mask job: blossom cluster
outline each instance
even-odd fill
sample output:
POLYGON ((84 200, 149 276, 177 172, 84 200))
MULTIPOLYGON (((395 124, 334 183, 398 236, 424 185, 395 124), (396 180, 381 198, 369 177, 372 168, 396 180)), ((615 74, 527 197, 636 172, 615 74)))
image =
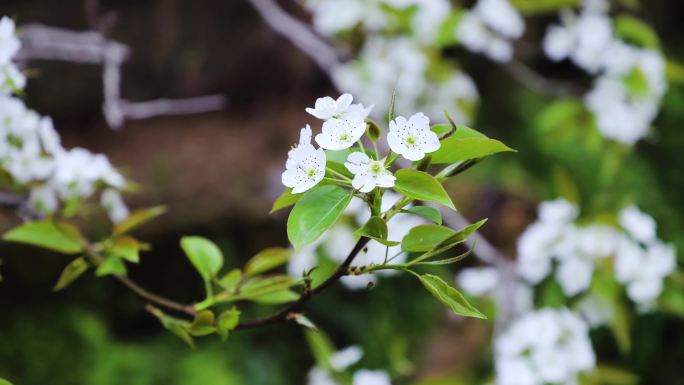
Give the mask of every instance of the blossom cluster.
POLYGON ((4 17, 0 20, 0 69, 5 76, 0 88, 0 169, 8 174, 19 188, 30 190, 30 203, 35 210, 45 214, 52 214, 58 210, 61 202, 73 202, 87 199, 97 191, 102 191, 100 198, 102 205, 115 223, 128 217, 128 211, 119 193, 125 186, 126 182, 123 176, 113 167, 104 155, 92 153, 82 148, 65 149, 61 144, 60 136, 55 129, 50 118, 41 116, 36 112, 27 108, 23 100, 13 95, 25 86, 25 79, 11 61, 21 46, 14 33, 15 27, 11 19, 4 17))
MULTIPOLYGON (((288 273, 295 278, 300 278, 305 271, 309 271, 320 264, 320 258, 327 258, 335 262, 341 263, 346 258, 350 244, 355 242, 354 230, 367 221, 370 217, 370 209, 361 199, 354 197, 345 211, 343 220, 336 224, 320 238, 314 242, 293 253, 288 263, 288 273)), ((387 246, 372 239, 354 260, 360 266, 368 266, 374 264, 382 264, 387 257, 393 257, 392 261, 398 263, 406 262, 407 254, 401 250, 401 245, 387 246)), ((426 223, 426 221, 414 215, 402 213, 398 213, 387 222, 388 232, 388 240, 399 242, 414 227, 426 223)), ((369 283, 376 284, 378 277, 395 275, 398 271, 390 270, 382 270, 372 274, 354 275, 342 277, 340 281, 348 290, 361 290, 367 288, 369 283)), ((386 212, 402 197, 392 191, 388 191, 383 194, 381 205, 381 211, 386 212)))
POLYGON ((613 258, 613 268, 615 279, 626 286, 628 297, 643 309, 649 309, 662 291, 663 279, 675 269, 675 252, 673 248, 657 238, 655 220, 634 206, 627 207, 620 212, 618 218, 620 228, 602 224, 579 225, 575 223, 578 213, 577 207, 564 200, 558 199, 554 201, 543 202, 540 206, 538 221, 530 225, 521 236, 518 243, 518 272, 525 281, 536 285, 552 273, 554 261, 556 264, 555 277, 565 294, 572 297, 584 292, 590 287, 594 272, 599 262, 607 258, 613 258))
MULTIPOLYGON (((336 373, 340 373, 345 371, 351 366, 356 364, 363 357, 363 350, 357 346, 351 346, 334 353, 330 358, 330 368, 336 373)), ((360 369, 353 372, 351 383, 353 385, 391 385, 391 378, 386 372, 379 370, 360 369)), ((308 385, 338 385, 340 384, 328 370, 318 366, 314 366, 309 372, 308 377, 308 385)))
MULTIPOLYGON (((438 73, 433 70, 442 64, 434 54, 438 46, 439 32, 448 25, 448 19, 454 14, 451 3, 446 0, 423 1, 419 0, 353 0, 341 2, 334 0, 308 0, 303 3, 312 14, 313 27, 324 36, 334 37, 358 27, 366 33, 366 37, 354 60, 345 62, 331 69, 332 79, 338 88, 356 95, 363 101, 389 100, 396 89, 398 110, 422 110, 433 120, 443 119, 443 108, 448 108, 456 119, 467 124, 474 116, 479 98, 477 89, 471 78, 461 71, 448 66, 438 73), (408 18, 397 17, 398 14, 409 14, 408 18), (409 25, 401 25, 407 21, 409 25)), ((380 107, 374 110, 375 116, 385 116, 387 108, 380 107)))
POLYGON ((492 60, 499 62, 509 62, 513 56, 512 42, 521 37, 525 29, 525 24, 523 19, 516 9, 506 0, 479 0, 473 9, 463 15, 455 31, 456 36, 467 49, 473 52, 483 54, 492 60))
MULTIPOLYGON (((287 187, 292 188, 292 193, 297 194, 307 191, 322 181, 325 176, 327 158, 324 150, 336 151, 349 149, 360 141, 368 126, 366 120, 373 106, 367 108, 360 104, 352 104, 353 98, 351 94, 343 94, 336 100, 330 97, 318 98, 313 108, 307 108, 306 111, 313 116, 324 121, 322 125, 322 132, 315 136, 315 142, 320 146, 317 150, 311 142, 312 131, 309 125, 301 129, 299 144, 289 151, 285 170, 282 175, 282 183, 287 187)), ((401 116, 390 122, 390 131, 387 138, 390 149, 396 153, 412 161, 421 159, 428 153, 436 151, 440 146, 439 138, 430 128, 429 119, 422 113, 416 113, 408 119, 401 116)), ((395 177, 387 169, 385 159, 373 159, 362 148, 349 154, 345 166, 354 176, 351 185, 359 192, 368 193, 376 187, 389 188, 394 186, 395 177)))
POLYGON ((598 128, 604 137, 628 144, 632 144, 645 136, 659 109, 661 99, 666 90, 665 61, 661 53, 653 49, 637 47, 626 43, 618 38, 615 34, 611 19, 605 12, 607 8, 599 3, 588 2, 578 15, 566 11, 561 16, 562 24, 550 26, 544 40, 544 49, 547 56, 554 61, 570 59, 574 64, 593 75, 597 75, 593 88, 585 97, 585 102, 589 110, 595 115, 598 128))
POLYGON ((557 309, 546 308, 526 314, 517 320, 495 340, 495 359, 497 379, 497 385, 532 385, 555 384, 576 384, 578 374, 594 367, 596 359, 589 336, 589 330, 585 322, 567 309, 557 309))

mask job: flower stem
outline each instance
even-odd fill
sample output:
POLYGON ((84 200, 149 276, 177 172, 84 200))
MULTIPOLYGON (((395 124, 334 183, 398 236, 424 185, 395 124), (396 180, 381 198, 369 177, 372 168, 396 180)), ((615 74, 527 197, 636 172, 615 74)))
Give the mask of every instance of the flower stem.
POLYGON ((345 175, 329 167, 326 167, 326 171, 327 171, 336 176, 344 180, 344 181, 351 182, 351 179, 345 175))

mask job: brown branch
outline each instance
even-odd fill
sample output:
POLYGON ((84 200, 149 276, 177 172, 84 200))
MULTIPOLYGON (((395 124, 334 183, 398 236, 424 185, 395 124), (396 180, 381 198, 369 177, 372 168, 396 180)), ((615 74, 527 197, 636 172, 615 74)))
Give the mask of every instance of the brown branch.
POLYGON ((265 317, 242 322, 237 325, 236 329, 249 329, 264 326, 283 321, 287 321, 294 312, 310 300, 316 295, 325 290, 346 274, 353 261, 360 251, 365 247, 370 238, 361 237, 350 252, 344 261, 332 275, 322 283, 314 288, 304 292, 298 300, 292 303, 276 313, 265 317))
MULTIPOLYGON (((151 292, 136 283, 126 276, 118 275, 114 275, 112 276, 140 297, 165 308, 194 316, 196 313, 194 305, 180 303, 151 292)), ((84 246, 86 254, 94 265, 97 266, 101 265, 104 261, 104 257, 95 250, 92 244, 86 242, 84 246)))

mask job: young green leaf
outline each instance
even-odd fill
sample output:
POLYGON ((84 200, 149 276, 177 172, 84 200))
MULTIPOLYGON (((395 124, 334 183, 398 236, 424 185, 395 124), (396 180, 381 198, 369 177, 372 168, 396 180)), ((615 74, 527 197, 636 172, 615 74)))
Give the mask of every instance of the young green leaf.
POLYGON ((63 289, 67 287, 84 273, 88 270, 88 265, 84 258, 80 257, 70 262, 64 269, 61 274, 56 284, 53 289, 53 291, 58 291, 63 289))
POLYGON ((421 282, 428 291, 436 298, 452 310, 455 314, 482 319, 487 319, 487 317, 470 304, 461 293, 454 288, 450 286, 440 278, 434 275, 428 274, 418 275, 421 282))
POLYGON ((466 240, 468 236, 469 236, 482 226, 488 219, 483 219, 456 232, 430 250, 411 261, 407 264, 412 265, 447 251, 466 240))
POLYGON ((116 239, 113 244, 110 250, 111 253, 133 263, 139 263, 139 253, 141 245, 137 240, 132 237, 128 236, 124 236, 116 239))
POLYGON ((49 220, 42 220, 40 221, 28 222, 12 229, 3 235, 3 240, 33 245, 66 254, 75 254, 82 251, 82 237, 78 229, 69 223, 65 222, 56 222, 49 220))
POLYGON ((332 185, 318 186, 306 192, 302 197, 295 205, 288 218, 287 227, 288 238, 297 250, 306 245, 313 242, 317 239, 329 228, 334 224, 352 199, 352 194, 338 186, 332 185))
POLYGON ((145 224, 166 212, 166 209, 163 205, 149 208, 137 210, 130 214, 126 219, 114 226, 113 233, 115 235, 121 235, 129 232, 145 224))
POLYGON ((245 270, 245 274, 248 276, 253 276, 273 269, 286 263, 289 259, 292 253, 292 251, 288 248, 273 247, 263 250, 253 257, 246 263, 245 270))
POLYGON ((615 29, 616 35, 627 41, 644 48, 657 49, 660 47, 660 41, 658 35, 651 26, 632 16, 626 15, 620 15, 615 18, 615 29))
POLYGON ((443 224, 442 223, 442 218, 440 212, 436 208, 427 206, 416 206, 405 209, 402 209, 401 212, 404 213, 413 214, 422 217, 431 221, 439 225, 443 224))
POLYGON ((455 210, 453 203, 441 184, 432 176, 425 172, 408 169, 403 169, 396 172, 396 179, 394 189, 398 192, 406 196, 417 200, 433 202, 441 204, 455 210))
POLYGON ((252 297, 250 300, 259 304, 272 305, 282 304, 286 303, 293 302, 299 299, 299 295, 293 291, 288 289, 283 289, 285 290, 281 290, 252 297))
POLYGON ((286 188, 283 192, 275 201, 269 213, 270 214, 295 204, 300 198, 301 198, 302 194, 292 194, 292 188, 286 188))
POLYGON ((108 255, 105 259, 97 268, 95 272, 96 276, 114 275, 125 276, 127 272, 126 266, 121 258, 113 255, 108 255))
POLYGON ((440 148, 432 154, 432 164, 447 164, 454 163, 466 160, 485 157, 500 152, 515 151, 499 141, 487 138, 460 138, 450 137, 442 140, 440 148))
POLYGON ((187 330, 190 335, 195 336, 203 336, 208 335, 214 333, 217 329, 215 325, 215 318, 213 312, 209 310, 198 311, 193 321, 190 325, 187 330))
POLYGON ((220 249, 211 241, 203 237, 197 236, 186 236, 181 239, 180 245, 188 257, 193 265, 205 281, 208 281, 217 274, 223 264, 223 255, 220 249))
POLYGON ((431 250, 441 243, 455 234, 456 232, 450 228, 438 225, 420 225, 412 228, 409 232, 402 240, 402 250, 409 252, 423 252, 431 250))
POLYGON ((242 271, 236 268, 231 270, 222 277, 218 282, 219 286, 226 290, 230 291, 234 291, 238 283, 242 277, 242 271))
POLYGON ((399 242, 391 241, 387 240, 388 232, 387 226, 384 220, 380 217, 374 216, 369 219, 364 225, 364 226, 354 232, 354 234, 358 236, 362 236, 373 239, 387 246, 394 246, 400 243, 399 242))
POLYGON ((241 312, 234 306, 229 310, 227 310, 220 314, 218 319, 217 326, 217 332, 224 343, 227 339, 229 332, 235 329, 239 323, 239 320, 241 312))
POLYGON ((184 341, 189 347, 194 348, 194 343, 192 338, 188 332, 188 328, 190 327, 190 323, 184 320, 169 316, 159 309, 154 307, 148 307, 149 311, 158 318, 164 327, 165 328, 170 331, 184 341))
POLYGON ((303 314, 299 313, 297 313, 293 315, 292 319, 298 324, 308 329, 310 329, 314 331, 318 331, 318 329, 316 325, 307 317, 303 314))

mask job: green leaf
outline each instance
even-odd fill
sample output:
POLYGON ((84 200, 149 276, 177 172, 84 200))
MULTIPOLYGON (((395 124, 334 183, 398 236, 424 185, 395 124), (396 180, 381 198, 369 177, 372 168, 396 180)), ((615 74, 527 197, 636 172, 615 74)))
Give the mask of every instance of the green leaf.
POLYGON ((362 236, 373 239, 384 245, 389 246, 394 246, 400 243, 398 242, 390 241, 387 239, 388 235, 388 229, 386 224, 384 220, 377 216, 373 216, 364 224, 365 225, 353 233, 358 236, 362 236))
POLYGON ((53 289, 53 291, 58 291, 64 289, 82 275, 88 269, 88 265, 84 258, 80 257, 70 262, 64 269, 61 274, 56 284, 53 289))
POLYGON ((122 258, 130 262, 137 263, 139 262, 139 252, 141 245, 137 240, 129 236, 125 236, 116 239, 113 244, 109 251, 113 254, 122 258))
POLYGON ((217 331, 222 341, 226 342, 229 332, 235 329, 239 323, 239 320, 241 312, 234 306, 229 310, 227 310, 221 313, 218 319, 218 324, 217 331))
POLYGON ((118 257, 113 255, 108 255, 105 259, 97 268, 95 272, 96 276, 115 275, 124 276, 128 273, 125 265, 122 259, 118 257))
POLYGON ((299 294, 298 294, 293 291, 288 289, 284 289, 252 297, 250 300, 257 303, 268 305, 282 304, 296 301, 300 298, 299 294))
POLYGON ((443 253, 447 251, 466 240, 468 236, 469 236, 482 226, 488 219, 483 219, 456 232, 454 234, 435 246, 434 248, 421 255, 408 263, 410 265, 415 264, 439 254, 443 253))
POLYGON ((466 258, 472 253, 472 249, 462 254, 458 255, 454 257, 433 261, 423 261, 410 264, 412 265, 435 266, 439 266, 443 265, 452 264, 460 261, 466 258))
POLYGON ((330 362, 336 350, 334 346, 326 334, 320 331, 307 330, 305 334, 310 349, 315 359, 317 365, 328 370, 332 370, 330 362))
POLYGON ((130 214, 126 219, 114 226, 113 231, 113 235, 121 235, 129 232, 141 226, 163 214, 167 211, 163 205, 149 208, 137 210, 130 214))
POLYGON ((353 195, 349 192, 335 185, 327 185, 325 186, 318 186, 306 192, 302 197, 295 205, 289 216, 287 226, 288 238, 297 251, 306 245, 313 242, 317 239, 329 228, 334 224, 347 206, 351 200, 353 195))
POLYGON ((581 5, 581 0, 511 0, 511 4, 524 16, 528 16, 546 13, 552 13, 564 8, 577 7, 581 5))
POLYGON ((0 378, 0 385, 11 385, 13 384, 9 382, 9 381, 2 378, 0 378))
POLYGON ((208 335, 214 333, 217 329, 215 325, 215 318, 213 312, 209 310, 202 310, 197 313, 192 323, 187 330, 190 335, 195 336, 203 336, 208 335))
POLYGON ((236 268, 231 270, 227 273, 220 279, 218 283, 223 289, 231 291, 235 290, 236 286, 241 279, 242 278, 242 274, 241 270, 236 268))
POLYGON ((454 288, 450 286, 440 278, 434 275, 428 274, 418 276, 421 282, 430 293, 441 302, 451 309, 454 313, 468 317, 487 319, 487 317, 470 304, 461 293, 454 288))
POLYGON ((286 263, 289 259, 292 253, 292 251, 288 248, 273 247, 263 250, 253 257, 246 263, 245 270, 245 274, 248 276, 253 276, 273 269, 286 263))
POLYGON ((432 164, 447 164, 454 163, 466 160, 485 157, 500 152, 515 151, 499 141, 487 138, 461 138, 449 137, 442 140, 440 148, 432 154, 432 164))
POLYGON ((436 208, 427 206, 416 206, 401 210, 402 213, 407 213, 416 215, 422 217, 431 221, 439 225, 443 224, 442 223, 442 218, 440 212, 436 208))
POLYGON ((615 29, 616 35, 620 37, 624 40, 635 45, 645 48, 656 49, 660 48, 660 41, 658 36, 651 26, 638 19, 628 15, 620 15, 615 18, 615 29))
POLYGON ((269 213, 270 214, 295 204, 300 198, 301 198, 302 194, 292 194, 292 188, 286 188, 283 192, 275 201, 269 213))
POLYGON ((223 264, 223 255, 220 249, 211 241, 203 237, 197 236, 186 236, 182 238, 180 243, 182 248, 196 269, 205 281, 208 281, 217 274, 223 264))
POLYGON ((379 139, 382 134, 382 130, 378 124, 374 121, 370 119, 366 119, 368 126, 367 131, 366 129, 366 134, 371 141, 375 142, 379 139))
POLYGON ((163 326, 181 339, 192 348, 194 348, 194 343, 192 338, 188 332, 188 328, 190 327, 190 323, 184 320, 169 316, 159 309, 154 307, 149 307, 149 311, 159 319, 163 326))
MULTIPOLYGON (((486 138, 488 137, 478 131, 463 125, 456 125, 456 128, 453 133, 449 137, 460 139, 471 138, 486 138)), ((452 129, 452 124, 438 124, 432 126, 430 129, 438 135, 442 135, 448 132, 452 129)))
POLYGON ((431 250, 455 234, 457 233, 450 228, 438 225, 420 225, 411 229, 407 235, 402 240, 402 250, 409 252, 423 252, 431 250))
POLYGON ((215 299, 216 302, 233 302, 241 300, 254 300, 272 293, 288 289, 301 282, 285 275, 276 275, 274 276, 265 277, 259 276, 250 278, 244 282, 237 293, 233 290, 226 291, 216 294, 215 299))
POLYGON ((82 251, 82 237, 76 227, 66 222, 56 222, 49 220, 43 220, 41 221, 29 222, 14 228, 4 234, 3 239, 6 241, 16 242, 33 245, 66 254, 75 254, 82 251))
POLYGON ((432 176, 425 172, 408 169, 403 169, 396 172, 396 179, 394 189, 398 192, 406 196, 417 200, 435 202, 443 205, 455 210, 453 203, 441 184, 432 176))

